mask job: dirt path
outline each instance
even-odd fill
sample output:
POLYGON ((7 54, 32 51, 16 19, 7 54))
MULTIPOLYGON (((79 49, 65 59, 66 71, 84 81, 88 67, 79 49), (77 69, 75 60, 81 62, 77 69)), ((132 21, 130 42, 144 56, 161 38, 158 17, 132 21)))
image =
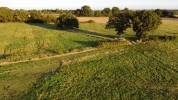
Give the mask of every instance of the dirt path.
POLYGON ((51 56, 47 57, 37 58, 33 58, 30 60, 25 60, 10 62, 4 62, 0 63, 0 66, 7 65, 15 64, 28 62, 37 61, 49 59, 55 58, 68 56, 78 54, 84 53, 92 51, 97 50, 97 48, 91 48, 89 49, 88 49, 81 51, 72 52, 64 54, 51 56))

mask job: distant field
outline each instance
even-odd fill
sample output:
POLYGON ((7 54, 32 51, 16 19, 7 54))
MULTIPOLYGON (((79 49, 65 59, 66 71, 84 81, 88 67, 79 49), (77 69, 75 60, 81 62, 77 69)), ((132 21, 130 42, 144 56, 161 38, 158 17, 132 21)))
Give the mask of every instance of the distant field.
MULTIPOLYGON (((4 98, 15 98, 18 94, 22 94, 24 100, 29 99, 29 96, 40 99, 53 99, 66 97, 70 100, 72 96, 77 99, 84 99, 84 97, 91 99, 90 97, 94 98, 103 99, 101 96, 108 98, 112 95, 116 98, 124 99, 131 96, 135 97, 136 99, 144 99, 149 96, 153 97, 153 99, 176 98, 178 90, 178 71, 177 66, 178 62, 177 57, 178 59, 178 40, 173 41, 151 41, 145 44, 140 44, 128 46, 118 46, 106 48, 100 48, 95 51, 74 55, 38 61, 34 61, 16 64, 0 66, 0 99, 4 100, 4 98), (56 73, 56 69, 61 69, 60 73, 56 73), (32 87, 35 82, 37 87, 32 89, 32 87), (63 68, 60 68, 62 62, 63 68), (133 95, 137 95, 141 97, 136 97, 133 95), (60 97, 56 96, 60 93, 60 97), (23 92, 27 90, 27 93, 23 92), (120 97, 121 95, 125 97, 120 97)), ((0 62, 9 61, 15 61, 37 57, 43 57, 56 55, 76 51, 81 51, 88 47, 96 47, 98 41, 105 39, 116 38, 115 30, 106 30, 105 27, 106 18, 92 18, 97 23, 81 23, 80 29, 66 31, 57 29, 54 24, 44 24, 46 25, 38 24, 12 23, 0 24, 0 62), (12 54, 4 57, 3 53, 12 54)), ((162 24, 158 30, 152 32, 151 35, 165 35, 169 34, 174 35, 178 35, 178 21, 168 19, 164 19, 162 24)), ((133 37, 134 35, 133 31, 129 29, 126 33, 126 37, 133 37)), ((81 20, 89 20, 89 18, 84 18, 81 20)))
POLYGON ((81 22, 85 22, 89 20, 92 20, 97 23, 105 23, 103 24, 107 23, 108 19, 108 17, 78 17, 78 20, 81 22))

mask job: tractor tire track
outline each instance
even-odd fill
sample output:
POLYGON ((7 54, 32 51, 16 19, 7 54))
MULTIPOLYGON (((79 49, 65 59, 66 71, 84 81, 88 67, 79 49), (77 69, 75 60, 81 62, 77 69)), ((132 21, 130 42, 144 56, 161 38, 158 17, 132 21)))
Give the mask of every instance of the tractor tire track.
POLYGON ((0 66, 9 65, 13 64, 24 63, 28 62, 37 61, 49 59, 63 57, 73 55, 80 54, 88 52, 97 50, 97 48, 92 48, 88 49, 81 51, 72 52, 58 55, 51 56, 39 58, 33 58, 29 60, 13 61, 15 62, 11 61, 13 62, 4 62, 0 63, 0 66))

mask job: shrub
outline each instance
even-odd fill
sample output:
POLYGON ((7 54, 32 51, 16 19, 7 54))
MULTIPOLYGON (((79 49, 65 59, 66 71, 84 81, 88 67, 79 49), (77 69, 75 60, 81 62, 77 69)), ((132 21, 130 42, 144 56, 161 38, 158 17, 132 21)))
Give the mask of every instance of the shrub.
POLYGON ((31 12, 28 20, 27 19, 27 23, 46 23, 46 22, 43 15, 41 13, 37 12, 31 12))
POLYGON ((56 23, 57 18, 51 15, 47 15, 43 17, 44 22, 51 23, 56 23))
POLYGON ((8 22, 12 22, 13 20, 13 11, 10 9, 5 7, 1 7, 0 10, 0 22, 5 22, 3 23, 8 22))
POLYGON ((161 23, 161 19, 159 15, 154 12, 148 11, 139 11, 141 12, 137 12, 134 17, 133 20, 133 29, 136 33, 136 35, 138 39, 145 38, 148 33, 153 30, 157 29, 158 27, 161 23))
POLYGON ((70 13, 66 14, 63 14, 60 16, 59 17, 57 20, 57 26, 62 29, 66 29, 79 28, 79 22, 77 18, 75 18, 77 17, 70 13))
POLYGON ((16 22, 26 22, 28 20, 29 14, 27 11, 23 10, 16 10, 15 12, 14 10, 13 21, 16 22))

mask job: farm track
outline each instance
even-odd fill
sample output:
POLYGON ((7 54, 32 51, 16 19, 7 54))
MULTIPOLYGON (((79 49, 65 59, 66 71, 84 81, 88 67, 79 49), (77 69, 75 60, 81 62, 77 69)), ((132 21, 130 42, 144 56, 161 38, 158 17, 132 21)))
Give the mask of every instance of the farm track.
MULTIPOLYGON (((63 57, 72 55, 85 53, 88 52, 97 50, 97 48, 92 48, 88 49, 81 51, 72 52, 64 54, 57 55, 45 57, 39 58, 33 58, 29 60, 25 60, 10 62, 4 62, 0 63, 0 66, 8 65, 22 63, 30 62, 44 60, 55 58, 63 57)), ((0 74, 1 74, 1 73, 0 72, 0 74)))

